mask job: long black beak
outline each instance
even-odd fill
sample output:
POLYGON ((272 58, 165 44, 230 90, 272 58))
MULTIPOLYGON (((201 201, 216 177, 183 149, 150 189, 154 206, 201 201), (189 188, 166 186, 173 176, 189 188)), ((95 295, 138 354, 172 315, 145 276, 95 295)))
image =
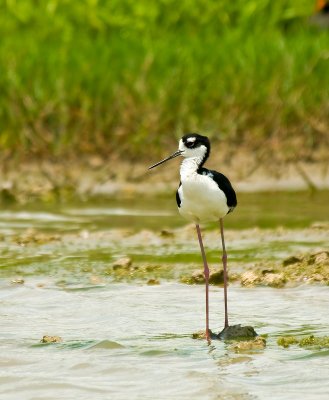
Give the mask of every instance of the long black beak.
POLYGON ((158 166, 163 163, 180 155, 184 152, 180 150, 179 150, 177 151, 170 156, 155 164, 149 167, 148 169, 151 169, 158 166))

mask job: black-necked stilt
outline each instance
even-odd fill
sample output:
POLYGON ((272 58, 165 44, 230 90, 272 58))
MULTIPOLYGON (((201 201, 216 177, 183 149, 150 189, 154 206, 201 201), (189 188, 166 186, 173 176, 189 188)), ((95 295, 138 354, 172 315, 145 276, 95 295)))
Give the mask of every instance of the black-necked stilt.
POLYGON ((206 337, 209 342, 210 337, 209 330, 209 270, 203 245, 200 227, 200 222, 219 221, 220 227, 222 247, 222 256, 224 279, 224 303, 225 317, 224 328, 228 328, 227 291, 227 256, 224 237, 223 217, 234 209, 237 204, 236 194, 230 182, 227 177, 217 171, 209 170, 203 167, 210 154, 210 142, 207 137, 194 133, 183 136, 179 142, 179 149, 169 157, 149 167, 149 169, 153 168, 169 160, 178 156, 184 157, 180 169, 180 174, 181 180, 176 195, 176 199, 180 214, 185 218, 195 223, 202 257, 204 266, 204 271, 206 286, 206 337))

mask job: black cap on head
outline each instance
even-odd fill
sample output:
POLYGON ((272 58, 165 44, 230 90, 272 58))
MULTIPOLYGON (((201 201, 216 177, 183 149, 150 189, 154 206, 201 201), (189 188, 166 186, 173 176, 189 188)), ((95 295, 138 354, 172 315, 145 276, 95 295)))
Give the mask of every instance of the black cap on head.
POLYGON ((187 148, 192 149, 197 148, 201 146, 205 146, 207 150, 203 160, 203 165, 209 156, 210 152, 210 142, 208 137, 195 133, 188 133, 183 136, 181 140, 183 141, 183 143, 187 148))
POLYGON ((210 149, 210 142, 208 138, 208 137, 195 133, 187 133, 189 134, 185 134, 182 138, 182 140, 184 144, 187 148, 195 148, 200 146, 203 145, 208 149, 210 149))

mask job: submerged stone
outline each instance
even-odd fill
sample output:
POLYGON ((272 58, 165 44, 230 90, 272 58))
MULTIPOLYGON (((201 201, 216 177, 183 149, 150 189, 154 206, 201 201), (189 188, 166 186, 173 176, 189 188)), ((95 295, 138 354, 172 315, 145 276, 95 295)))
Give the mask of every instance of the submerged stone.
POLYGON ((64 340, 61 337, 57 336, 50 336, 47 335, 43 336, 43 337, 40 342, 43 343, 60 343, 64 340))
POLYGON ((192 338, 195 339, 206 339, 206 336, 205 331, 198 331, 200 332, 196 332, 192 334, 192 338))
POLYGON ((166 229, 162 229, 164 230, 161 230, 160 235, 161 237, 166 238, 170 238, 174 237, 174 232, 166 229))
POLYGON ((160 281, 159 280, 155 278, 152 278, 147 281, 147 285, 160 285, 160 281))
MULTIPOLYGON (((235 325, 225 328, 218 334, 213 333, 209 328, 210 340, 228 340, 245 341, 249 341, 256 342, 252 345, 249 347, 256 349, 265 347, 266 342, 264 338, 258 336, 258 335, 252 326, 243 326, 239 325, 235 325), (258 341, 254 338, 261 339, 258 341), (265 342, 262 345, 261 342, 265 342)), ((200 331, 192 334, 192 339, 200 339, 204 340, 206 337, 205 331, 200 331)), ((247 345, 244 346, 248 347, 247 345)))
POLYGON ((253 271, 247 271, 242 274, 240 282, 241 282, 241 285, 250 287, 251 286, 255 286, 255 285, 260 283, 261 279, 261 277, 253 271))
POLYGON ((254 265, 254 267, 244 272, 238 277, 242 286, 249 287, 262 286, 266 286, 278 288, 283 288, 286 284, 290 284, 293 282, 298 283, 303 282, 329 284, 329 251, 325 250, 310 254, 306 254, 302 256, 291 256, 283 260, 281 265, 272 262, 270 263, 263 263, 254 265))
POLYGON ((116 260, 112 265, 112 266, 114 270, 119 269, 126 269, 131 267, 132 263, 132 262, 131 258, 127 257, 126 257, 116 260))
POLYGON ((316 265, 323 264, 329 265, 329 252, 327 251, 323 251, 316 253, 309 256, 308 263, 309 265, 318 264, 316 265))
POLYGON ((217 336, 218 339, 223 340, 248 340, 253 339, 258 335, 252 326, 242 326, 240 324, 236 325, 229 326, 223 329, 217 336))
MULTIPOLYGON (((182 283, 191 284, 204 284, 205 282, 204 272, 200 270, 196 270, 189 276, 180 278, 182 283)), ((210 272, 209 279, 209 284, 214 285, 216 285, 223 284, 224 278, 223 274, 223 270, 221 270, 214 272, 210 272)))
POLYGON ((11 280, 11 284, 13 284, 20 285, 25 283, 25 280, 22 278, 18 278, 11 280))
POLYGON ((329 251, 321 251, 311 254, 307 254, 302 257, 295 257, 293 256, 283 261, 283 271, 286 281, 326 283, 327 285, 329 282, 329 251))
MULTIPOLYGON (((206 338, 206 332, 204 331, 200 331, 192 334, 192 338, 194 339, 205 340, 206 338)), ((209 329, 209 333, 210 337, 211 340, 215 340, 218 339, 217 335, 214 333, 209 329)))
POLYGON ((261 350, 265 348, 266 346, 266 339, 260 336, 253 339, 254 340, 240 341, 231 345, 230 346, 229 348, 237 353, 246 351, 261 350))
POLYGON ((289 257, 284 260, 283 259, 282 265, 285 266, 291 265, 294 264, 298 263, 302 260, 300 258, 293 256, 291 256, 289 257))
POLYGON ((219 270, 219 271, 214 272, 210 274, 209 279, 209 283, 215 285, 222 284, 224 281, 224 274, 223 270, 219 270))
POLYGON ((284 286, 286 282, 286 280, 283 273, 266 273, 262 281, 262 283, 266 285, 267 286, 273 287, 280 288, 284 286))
POLYGON ((193 274, 189 276, 185 276, 181 277, 181 282, 184 283, 193 285, 194 284, 203 284, 205 281, 204 275, 202 271, 197 270, 192 273, 193 274))
POLYGON ((124 346, 117 342, 109 340, 102 340, 98 342, 97 343, 90 346, 89 349, 120 349, 124 348, 124 346))
POLYGON ((93 275, 89 277, 89 279, 90 283, 94 285, 98 285, 102 283, 103 283, 103 282, 102 278, 96 275, 93 275))
POLYGON ((49 234, 41 232, 37 232, 34 228, 29 228, 24 232, 20 234, 13 237, 13 241, 19 245, 24 246, 32 244, 37 245, 41 245, 56 241, 61 241, 61 239, 60 235, 56 234, 49 234))
POLYGON ((15 194, 14 194, 12 189, 13 189, 12 185, 8 185, 8 187, 2 187, 0 190, 0 202, 6 205, 16 203, 18 199, 17 199, 15 194))

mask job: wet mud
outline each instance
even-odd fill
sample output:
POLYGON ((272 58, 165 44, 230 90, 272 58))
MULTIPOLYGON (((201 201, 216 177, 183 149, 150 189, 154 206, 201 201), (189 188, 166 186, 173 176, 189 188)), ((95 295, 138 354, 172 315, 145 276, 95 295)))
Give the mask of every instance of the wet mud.
MULTIPOLYGON (((136 232, 128 229, 116 229, 95 232, 83 230, 76 233, 57 233, 29 228, 20 232, 0 237, 0 254, 2 261, 0 275, 9 277, 12 282, 24 284, 28 276, 35 275, 59 274, 71 281, 76 273, 81 273, 90 284, 104 284, 109 281, 126 282, 134 281, 157 286, 161 281, 168 280, 189 284, 204 284, 203 269, 193 226, 189 225, 182 228, 173 229, 165 233, 146 230, 136 232)), ((229 284, 238 284, 244 287, 256 287, 265 286, 279 288, 303 284, 329 284, 329 253, 327 246, 329 227, 325 225, 320 228, 316 226, 299 230, 279 228, 275 229, 250 229, 238 231, 228 230, 226 234, 228 249, 229 284)), ((217 230, 205 230, 203 239, 207 245, 207 254, 210 267, 210 285, 220 286, 224 283, 218 234, 217 230)))

